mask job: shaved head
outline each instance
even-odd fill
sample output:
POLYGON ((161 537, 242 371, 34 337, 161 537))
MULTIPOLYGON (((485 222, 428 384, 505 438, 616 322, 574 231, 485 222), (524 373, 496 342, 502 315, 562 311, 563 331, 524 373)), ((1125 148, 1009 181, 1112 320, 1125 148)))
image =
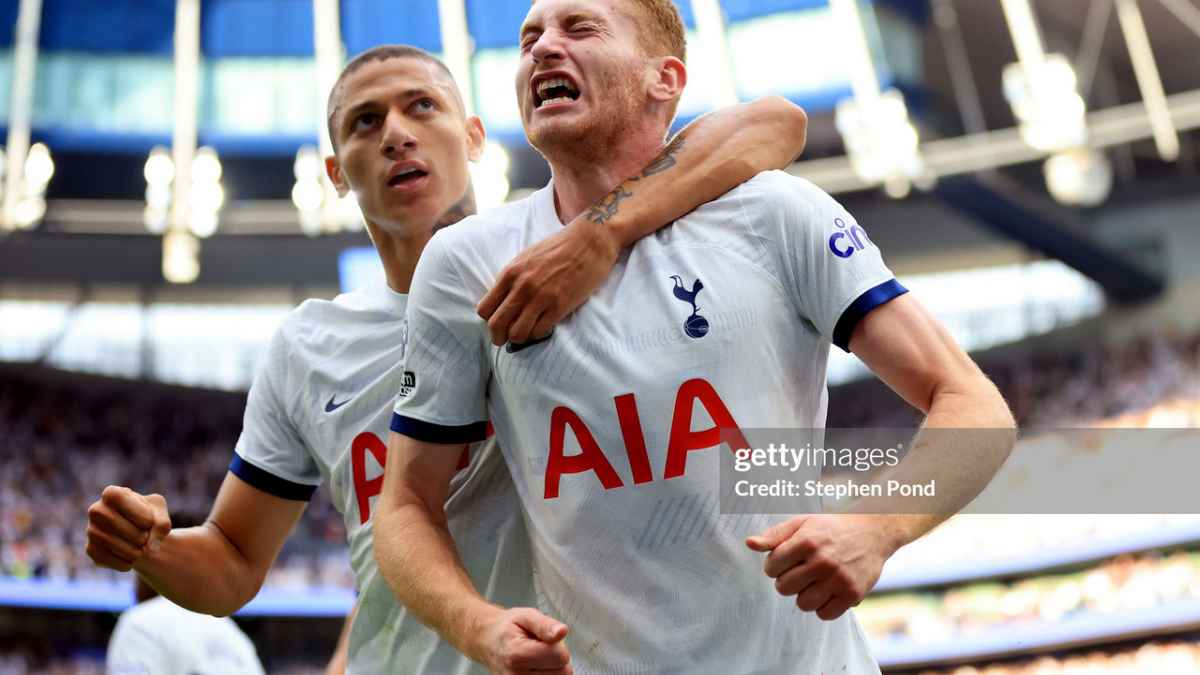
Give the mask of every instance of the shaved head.
POLYGON ((460 110, 465 116, 465 106, 460 92, 451 72, 442 61, 425 50, 407 45, 380 45, 358 54, 344 67, 330 92, 327 104, 327 126, 330 139, 336 153, 339 144, 337 134, 338 118, 345 96, 345 82, 348 77, 369 63, 397 59, 415 59, 434 65, 439 73, 445 76, 445 82, 460 110))

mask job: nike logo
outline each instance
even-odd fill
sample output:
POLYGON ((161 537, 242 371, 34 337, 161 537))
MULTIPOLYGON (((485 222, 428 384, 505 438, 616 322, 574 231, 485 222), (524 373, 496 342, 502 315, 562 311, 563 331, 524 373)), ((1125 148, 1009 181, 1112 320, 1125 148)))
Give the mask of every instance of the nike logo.
POLYGON ((516 344, 510 342, 506 344, 506 351, 510 354, 515 354, 528 348, 547 341, 553 336, 553 330, 551 333, 544 337, 539 339, 530 340, 524 343, 516 344))
POLYGON ((348 399, 342 402, 338 403, 335 402, 336 395, 331 397, 325 407, 325 413, 332 413, 347 403, 352 399, 348 399))

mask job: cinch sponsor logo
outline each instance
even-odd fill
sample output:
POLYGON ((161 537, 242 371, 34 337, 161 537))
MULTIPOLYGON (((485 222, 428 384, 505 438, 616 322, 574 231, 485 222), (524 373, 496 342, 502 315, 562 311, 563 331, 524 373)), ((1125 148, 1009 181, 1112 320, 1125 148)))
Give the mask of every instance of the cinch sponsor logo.
POLYGON ((848 228, 844 220, 840 218, 835 218, 834 223, 839 230, 830 237, 828 244, 829 248, 834 255, 843 259, 851 257, 854 253, 865 249, 873 244, 863 229, 856 224, 848 228))

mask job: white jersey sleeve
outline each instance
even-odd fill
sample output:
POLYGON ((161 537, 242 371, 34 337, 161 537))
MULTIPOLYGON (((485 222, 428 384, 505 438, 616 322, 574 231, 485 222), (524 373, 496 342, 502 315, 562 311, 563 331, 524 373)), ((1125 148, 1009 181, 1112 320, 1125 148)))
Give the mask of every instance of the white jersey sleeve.
POLYGON ((462 273, 449 244, 461 225, 435 234, 425 248, 415 271, 407 307, 408 329, 404 381, 397 398, 391 425, 391 430, 422 441, 447 444, 479 441, 485 439, 488 414, 486 398, 488 380, 491 372, 490 345, 485 323, 474 310, 483 292, 480 279, 462 273))
POLYGON ((320 470, 297 430, 289 405, 294 398, 287 393, 296 391, 290 385, 289 356, 287 333, 290 323, 286 321, 274 335, 250 389, 241 433, 229 468, 232 473, 256 488, 285 499, 308 501, 322 480, 320 470))
POLYGON ((847 352, 850 338, 858 322, 872 310, 907 292, 884 262, 879 249, 845 208, 828 194, 807 180, 777 171, 762 175, 748 195, 752 201, 742 202, 747 209, 770 209, 766 217, 746 219, 756 224, 771 250, 767 258, 801 316, 811 323, 819 333, 847 352))

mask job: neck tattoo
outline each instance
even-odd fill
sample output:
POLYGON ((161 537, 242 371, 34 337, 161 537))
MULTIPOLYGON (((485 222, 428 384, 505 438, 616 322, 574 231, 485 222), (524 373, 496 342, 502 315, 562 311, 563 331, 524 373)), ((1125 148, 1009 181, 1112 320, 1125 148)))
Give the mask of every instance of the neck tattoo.
POLYGON ((468 186, 466 192, 462 198, 445 212, 436 222, 433 228, 433 233, 458 222, 467 217, 476 213, 476 204, 473 186, 468 186))

